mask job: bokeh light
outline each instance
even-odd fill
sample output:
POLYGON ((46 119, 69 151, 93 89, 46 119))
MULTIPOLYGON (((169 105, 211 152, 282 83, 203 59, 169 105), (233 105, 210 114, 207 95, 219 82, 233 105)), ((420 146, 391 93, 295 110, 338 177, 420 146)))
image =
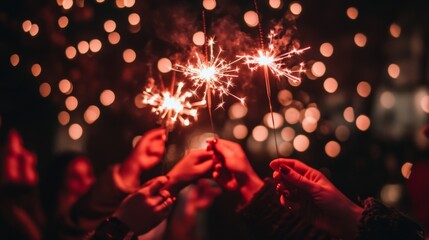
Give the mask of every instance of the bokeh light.
POLYGON ((70 46, 66 48, 65 52, 66 56, 68 59, 72 59, 75 58, 75 57, 77 53, 77 51, 75 47, 71 46, 70 46))
POLYGON ((317 128, 317 120, 312 117, 305 117, 302 122, 302 127, 305 132, 310 133, 314 132, 317 128))
POLYGON ((261 142, 265 141, 268 137, 269 133, 267 128, 265 126, 259 125, 255 127, 252 132, 252 136, 257 142, 261 142))
POLYGON ((308 148, 310 144, 309 138, 307 136, 303 135, 297 135, 293 141, 293 145, 296 151, 301 152, 305 152, 308 148))
POLYGON ((68 124, 70 120, 70 114, 66 111, 62 111, 58 114, 57 119, 58 117, 58 122, 62 125, 64 126, 68 124))
POLYGON ((105 21, 104 25, 104 29, 107 33, 111 33, 111 32, 115 31, 116 27, 116 22, 112 20, 108 20, 106 21, 105 21))
POLYGON ((366 35, 365 35, 361 33, 357 33, 356 35, 355 33, 354 40, 355 44, 359 47, 364 47, 366 44, 367 43, 367 39, 366 35))
POLYGON ((422 109, 425 113, 429 113, 429 95, 424 95, 420 100, 419 104, 420 103, 421 110, 422 109))
POLYGON ((101 47, 102 49, 102 44, 100 40, 98 39, 94 39, 90 41, 89 46, 90 50, 95 53, 99 51, 100 51, 101 47))
POLYGON ((123 54, 123 58, 126 63, 130 63, 134 62, 136 58, 136 54, 134 50, 130 49, 125 49, 127 50, 124 50, 123 54))
POLYGON ((115 95, 113 91, 108 89, 105 89, 100 95, 100 101, 102 105, 107 106, 111 105, 114 101, 115 99, 115 95))
POLYGON ((119 33, 115 32, 113 32, 109 34, 108 37, 109 42, 113 45, 118 44, 120 40, 120 38, 121 38, 119 33))
POLYGON ((305 111, 304 116, 307 118, 312 118, 317 121, 319 120, 321 115, 319 109, 315 107, 308 107, 305 111))
POLYGON ((294 150, 292 143, 288 142, 283 142, 279 144, 278 149, 280 155, 288 157, 287 156, 293 155, 292 154, 294 150))
POLYGON ((293 128, 289 127, 286 127, 282 129, 281 134, 282 139, 285 141, 291 142, 295 137, 295 130, 293 128))
POLYGON ((246 24, 250 27, 256 27, 258 25, 259 21, 259 19, 257 13, 254 11, 247 11, 244 15, 244 20, 246 24))
POLYGON ((401 168, 401 172, 402 176, 406 179, 410 179, 409 178, 411 174, 413 164, 409 162, 405 162, 402 166, 401 168))
POLYGON ((338 81, 337 83, 336 79, 332 78, 327 78, 324 82, 323 86, 324 86, 325 91, 329 93, 333 93, 337 90, 338 86, 338 81))
POLYGON ((316 61, 318 62, 314 62, 311 68, 311 71, 314 76, 319 77, 323 76, 324 75, 326 71, 326 67, 324 63, 320 61, 316 61))
POLYGON ((321 45, 319 50, 320 50, 321 55, 325 57, 331 57, 334 51, 333 45, 330 43, 326 42, 321 45))
POLYGON ((58 20, 58 26, 61 28, 66 28, 69 22, 68 18, 65 16, 61 16, 58 20))
POLYGON ((70 96, 66 98, 65 103, 66 108, 70 111, 72 111, 76 109, 78 105, 78 101, 76 97, 72 96, 70 96))
POLYGON ((288 108, 285 112, 285 120, 290 124, 295 124, 299 121, 300 117, 300 111, 299 113, 298 109, 291 107, 293 108, 288 108))
POLYGON ((83 130, 80 124, 75 123, 71 125, 70 124, 69 130, 68 132, 71 139, 76 140, 80 139, 81 138, 83 134, 83 130))
POLYGON ((246 125, 242 124, 235 125, 232 132, 234 137, 239 140, 246 138, 248 134, 248 129, 246 125))
POLYGON ((279 91, 277 96, 278 100, 279 101, 281 105, 285 106, 289 106, 293 101, 293 96, 291 92, 285 89, 283 89, 279 91))
POLYGON ((279 128, 283 125, 284 121, 282 115, 276 112, 271 113, 273 114, 269 113, 265 114, 263 118, 264 125, 272 129, 275 128, 279 128), (274 120, 274 127, 273 124, 273 118, 274 120))
POLYGON ((202 2, 204 8, 207 10, 213 10, 216 6, 216 1, 214 0, 203 0, 203 4, 202 2))
POLYGON ((269 4, 271 8, 275 9, 279 9, 282 5, 282 0, 269 0, 269 4))
POLYGON ((20 60, 19 55, 17 54, 13 54, 12 56, 11 54, 10 61, 11 65, 15 67, 16 66, 19 64, 20 60))
POLYGON ((380 96, 380 102, 381 106, 382 106, 387 109, 391 109, 395 104, 395 97, 392 92, 388 91, 384 91, 380 96))
POLYGON ((350 129, 343 125, 339 125, 335 130, 335 135, 336 137, 339 141, 344 142, 348 140, 350 136, 350 129))
POLYGON ((388 67, 388 73, 390 77, 395 79, 398 78, 398 77, 400 73, 400 67, 396 64, 390 64, 388 67))
POLYGON ((247 107, 242 104, 238 102, 237 102, 232 105, 231 106, 228 110, 228 114, 230 119, 234 120, 236 119, 240 119, 246 116, 248 111, 247 107))
POLYGON ((348 17, 353 20, 357 19, 358 15, 358 11, 357 8, 353 7, 349 7, 346 12, 348 17))
POLYGON ((62 7, 66 10, 72 9, 71 8, 73 5, 73 0, 63 0, 62 3, 62 7))
POLYGON ((140 16, 136 13, 131 13, 128 17, 128 23, 129 21, 130 25, 134 25, 134 26, 139 24, 141 19, 140 20, 140 16))
POLYGON ((397 38, 400 36, 401 32, 401 28, 398 24, 394 23, 393 22, 390 26, 389 30, 392 37, 397 38))
POLYGON ((335 141, 329 141, 325 146, 325 152, 329 157, 334 158, 338 156, 339 155, 341 151, 341 147, 339 143, 335 141))
POLYGON ((58 86, 60 91, 61 92, 67 95, 71 93, 73 89, 73 86, 71 82, 67 79, 63 79, 59 82, 58 86))
POLYGON ((343 115, 344 119, 348 122, 350 123, 354 122, 355 118, 354 109, 352 107, 348 107, 344 110, 343 115))
POLYGON ((39 92, 42 97, 48 97, 50 95, 51 91, 51 87, 49 83, 44 82, 44 83, 41 84, 39 88, 39 92))
POLYGON ((171 71, 172 67, 172 61, 171 63, 170 59, 166 58, 162 58, 158 60, 157 66, 158 70, 162 73, 166 73, 171 71))
POLYGON ((36 77, 40 75, 42 70, 41 65, 39 64, 33 64, 31 68, 32 75, 36 77))
POLYGON ((383 203, 389 206, 395 205, 400 199, 402 195, 402 186, 399 184, 387 184, 381 188, 380 197, 383 203))
POLYGON ((32 37, 33 35, 33 37, 37 35, 39 31, 39 26, 36 24, 32 24, 29 32, 32 37))
POLYGON ((195 33, 194 32, 193 39, 193 43, 198 46, 203 46, 205 42, 205 37, 204 32, 200 31, 199 31, 195 33))
POLYGON ((371 86, 368 82, 364 81, 361 81, 357 86, 357 91, 358 95, 364 98, 368 97, 370 95, 371 91, 371 86))
POLYGON ((297 15, 301 14, 302 10, 302 8, 301 4, 300 4, 296 2, 292 3, 291 3, 289 7, 290 11, 295 15, 297 15))
POLYGON ((130 8, 134 6, 135 4, 135 0, 123 0, 124 2, 124 6, 130 8))
POLYGON ((370 126, 370 118, 368 116, 364 115, 361 115, 356 118, 356 125, 359 130, 364 131, 368 130, 368 129, 370 126))
POLYGON ((88 124, 92 124, 93 123, 98 119, 100 115, 100 111, 98 107, 94 105, 90 105, 86 110, 84 114, 84 119, 88 124))
POLYGON ((22 28, 24 32, 29 32, 32 26, 32 24, 30 20, 25 20, 22 24, 22 28))
POLYGON ((86 41, 80 41, 77 46, 77 48, 79 52, 79 53, 84 54, 88 52, 89 50, 89 43, 86 41))

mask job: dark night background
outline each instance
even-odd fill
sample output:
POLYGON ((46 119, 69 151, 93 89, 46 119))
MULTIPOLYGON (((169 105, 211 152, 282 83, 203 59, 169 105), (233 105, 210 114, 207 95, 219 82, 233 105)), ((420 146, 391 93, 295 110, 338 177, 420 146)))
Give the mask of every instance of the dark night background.
MULTIPOLYGON (((138 1, 131 7, 119 8, 114 0, 98 3, 94 0, 75 1, 71 9, 66 10, 54 1, 40 1, 21 0, 0 2, 0 129, 17 128, 22 134, 26 145, 38 154, 39 167, 43 167, 53 154, 65 150, 85 151, 92 159, 98 173, 114 162, 122 161, 131 150, 133 138, 158 125, 149 108, 137 108, 134 99, 143 89, 149 76, 158 79, 160 74, 167 84, 172 73, 159 73, 156 66, 159 59, 168 58, 173 62, 186 62, 198 48, 192 43, 192 34, 202 30, 201 1, 138 1), (98 38, 103 45, 98 52, 77 53, 73 60, 65 56, 65 48, 98 38), (121 36, 119 44, 111 44, 103 25, 108 19, 116 21, 116 30, 121 36), (84 121, 84 113, 91 104, 99 107, 100 115, 91 125, 84 121), (98 98, 105 88, 112 90, 116 96, 113 104, 104 107, 98 98), (78 140, 72 140, 67 133, 72 123, 79 123, 84 132, 78 140), (27 20, 38 25, 39 31, 34 37, 23 31, 22 23, 27 20), (59 91, 58 82, 67 78, 74 86, 68 96, 59 91), (79 100, 78 107, 72 112, 65 107, 65 100, 70 94, 79 100), (135 61, 126 64, 122 56, 124 49, 133 49, 137 55, 135 61), (62 126, 57 118, 61 110, 70 113, 70 121, 62 126), (127 17, 132 13, 140 14, 140 24, 131 27, 127 17), (39 88, 43 82, 49 84, 51 90, 47 97, 42 97, 39 88), (69 21, 65 28, 59 28, 57 21, 60 16, 67 16, 69 21), (37 63, 42 67, 41 75, 34 76, 30 68, 37 63), (19 55, 18 66, 12 66, 11 57, 14 53, 19 55)), ((429 77, 429 4, 424 1, 378 1, 362 0, 347 1, 334 0, 316 1, 294 1, 302 6, 302 12, 296 16, 289 11, 290 1, 284 1, 279 9, 272 9, 267 1, 258 1, 264 33, 286 16, 284 27, 291 30, 293 39, 303 47, 310 46, 309 50, 298 57, 305 62, 308 69, 299 86, 290 86, 286 80, 272 78, 272 96, 274 111, 284 114, 288 108, 294 107, 300 111, 315 105, 321 114, 316 131, 306 132, 299 123, 293 124, 286 122, 277 131, 279 142, 288 142, 280 138, 281 128, 288 127, 294 129, 296 135, 301 134, 308 137, 310 144, 304 152, 291 151, 292 143, 286 143, 287 150, 282 156, 297 158, 324 172, 353 201, 370 196, 380 197, 387 203, 409 212, 409 205, 404 185, 406 181, 400 168, 407 162, 428 161, 429 142, 422 136, 422 128, 428 123, 429 105, 428 89, 429 77), (354 122, 344 120, 343 113, 348 106, 353 108, 355 118, 363 113, 372 120, 368 130, 360 131, 354 122), (293 94, 293 102, 285 107, 277 99, 277 93, 284 88, 293 94), (332 140, 342 146, 339 155, 330 158, 325 152, 325 145, 332 140), (311 76, 311 66, 317 60, 323 62, 327 70, 319 77, 311 76), (371 91, 368 97, 362 97, 355 91, 360 81, 369 82, 371 91), (324 80, 329 77, 337 79, 338 87, 334 93, 328 93, 324 87, 324 80), (318 48, 326 41, 333 45, 334 51, 331 57, 324 57, 318 48), (365 46, 359 48, 353 40, 356 33, 363 33, 367 39, 365 46), (392 62, 401 67, 398 78, 389 75, 387 69, 392 62), (353 21, 345 13, 350 6, 358 9, 358 17, 353 21), (393 37, 389 29, 393 23, 400 26, 400 37, 393 37), (386 91, 390 92, 388 106, 381 104, 380 97, 386 91), (347 136, 340 139, 334 132, 340 125, 347 136), (382 189, 388 192, 383 198, 382 189)), ((213 111, 216 134, 222 137, 239 141, 248 154, 250 160, 260 176, 270 176, 269 161, 277 156, 272 151, 274 144, 271 129, 268 141, 256 142, 252 136, 252 130, 258 125, 263 125, 263 118, 269 111, 262 74, 258 71, 252 73, 242 64, 233 93, 247 97, 247 115, 240 119, 230 119, 228 111, 237 100, 225 97, 225 108, 213 111), (238 140, 230 133, 236 124, 244 124, 248 130, 246 138, 238 140)), ((208 35, 215 35, 217 44, 225 50, 223 57, 230 59, 258 45, 258 30, 247 26, 242 17, 248 10, 254 10, 253 1, 218 0, 215 10, 205 11, 208 35)), ((199 121, 186 128, 178 125, 170 135, 164 168, 179 160, 184 149, 204 140, 199 134, 210 137, 210 121, 206 109, 201 109, 199 121)))

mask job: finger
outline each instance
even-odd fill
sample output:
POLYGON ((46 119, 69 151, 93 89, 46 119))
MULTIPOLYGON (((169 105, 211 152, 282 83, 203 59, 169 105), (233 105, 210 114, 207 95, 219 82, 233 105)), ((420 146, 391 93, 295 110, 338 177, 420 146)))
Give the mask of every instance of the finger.
POLYGON ((171 195, 169 191, 165 189, 163 189, 159 191, 159 195, 165 199, 169 198, 171 195))
POLYGON ((286 184, 292 185, 298 189, 303 191, 309 194, 311 194, 316 184, 310 181, 302 175, 297 172, 293 169, 287 166, 282 166, 282 168, 280 168, 280 172, 279 176, 280 176, 282 181, 286 184))
POLYGON ((213 165, 213 163, 211 159, 210 161, 206 161, 199 164, 194 167, 197 172, 201 174, 203 174, 207 172, 212 169, 213 165))
POLYGON ((158 129, 153 129, 149 131, 142 136, 142 139, 148 140, 159 139, 165 141, 166 139, 166 130, 163 128, 156 128, 158 129))
POLYGON ((168 178, 165 176, 161 176, 156 178, 155 178, 153 182, 149 185, 147 186, 151 195, 155 195, 158 194, 161 189, 165 186, 168 181, 168 178))
POLYGON ((274 160, 270 163, 270 167, 274 170, 280 169, 279 168, 283 165, 288 166, 288 167, 293 169, 297 172, 303 175, 309 171, 315 170, 314 169, 302 162, 298 160, 294 159, 287 159, 281 158, 279 159, 274 160))
POLYGON ((169 212, 171 210, 174 203, 174 202, 173 198, 169 198, 164 201, 163 201, 156 206, 155 211, 160 212, 169 212))
POLYGON ((212 160, 213 156, 213 152, 204 150, 192 150, 189 154, 188 153, 189 157, 195 158, 197 163, 202 162, 209 161, 207 160, 212 160))

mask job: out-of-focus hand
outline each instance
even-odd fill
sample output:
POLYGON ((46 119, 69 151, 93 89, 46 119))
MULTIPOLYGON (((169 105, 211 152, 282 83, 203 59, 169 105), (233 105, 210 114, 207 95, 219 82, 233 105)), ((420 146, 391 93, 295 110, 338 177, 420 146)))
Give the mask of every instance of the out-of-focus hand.
POLYGON ((351 201, 344 195, 320 172, 297 160, 289 159, 277 159, 270 162, 270 167, 274 170, 273 177, 278 184, 277 189, 281 195, 280 201, 283 205, 287 203, 288 199, 289 190, 293 189, 297 189, 300 196, 300 210, 306 218, 314 223, 318 227, 327 231, 335 236, 347 239, 354 238, 357 232, 359 222, 363 209, 358 206, 351 201))
POLYGON ((188 196, 186 208, 187 208, 188 214, 193 213, 199 210, 203 210, 209 207, 213 202, 215 198, 221 194, 221 190, 219 186, 213 186, 213 180, 209 179, 200 179, 197 183, 190 191, 188 196))
POLYGON ((28 151, 24 146, 22 139, 19 133, 15 130, 11 130, 9 133, 6 148, 5 154, 3 158, 3 163, 2 183, 12 183, 16 184, 33 186, 37 184, 38 180, 38 175, 36 171, 36 167, 37 159, 36 155, 32 152, 28 151))
POLYGON ((161 176, 150 180, 146 183, 136 192, 125 198, 119 207, 115 212, 113 216, 118 218, 134 232, 137 234, 141 234, 146 232, 158 225, 163 220, 167 217, 170 212, 175 199, 170 194, 167 190, 162 190, 168 181, 168 177, 161 176))
POLYGON ((212 169, 213 163, 212 157, 214 152, 203 150, 191 150, 188 154, 183 157, 166 175, 170 177, 170 181, 167 185, 167 189, 171 190, 174 195, 184 187, 200 178, 205 175, 212 169))
POLYGON ((166 132, 165 129, 159 128, 148 131, 148 132, 143 135, 136 145, 132 152, 126 160, 121 164, 119 169, 119 173, 125 185, 135 188, 138 187, 141 172, 152 168, 160 162, 165 151, 166 132))
POLYGON ((214 160, 215 164, 213 174, 213 178, 224 188, 231 191, 237 191, 241 194, 242 200, 242 204, 245 204, 251 200, 253 196, 264 184, 263 182, 255 172, 249 162, 244 152, 239 144, 223 139, 216 139, 209 142, 209 149, 213 149, 214 153, 214 160))

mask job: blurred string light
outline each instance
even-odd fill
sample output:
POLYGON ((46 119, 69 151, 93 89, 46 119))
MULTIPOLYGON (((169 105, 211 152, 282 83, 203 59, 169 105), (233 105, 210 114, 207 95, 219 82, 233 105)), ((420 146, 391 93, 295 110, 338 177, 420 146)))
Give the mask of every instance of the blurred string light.
POLYGON ((396 64, 393 63, 389 65, 387 71, 389 76, 394 79, 398 78, 398 77, 400 74, 400 67, 396 64))
POLYGON ((370 126, 371 122, 369 117, 365 115, 361 114, 363 115, 359 115, 356 119, 356 126, 359 130, 364 131, 368 130, 370 126))
POLYGON ((171 71, 172 69, 172 65, 171 61, 167 58, 162 58, 158 61, 157 66, 158 70, 162 73, 166 73, 171 71))
POLYGON ((33 64, 31 68, 32 75, 35 77, 38 77, 41 73, 42 69, 40 64, 33 64))
POLYGON ((93 123, 99 118, 100 114, 100 110, 97 106, 93 105, 92 105, 88 107, 84 113, 84 119, 88 124, 92 124, 93 123))
POLYGON ((58 117, 58 122, 62 125, 64 126, 68 124, 70 120, 70 114, 66 111, 62 111, 58 114, 57 119, 58 117))
POLYGON ((359 47, 365 47, 366 43, 367 43, 367 39, 366 35, 365 35, 362 33, 357 33, 356 35, 355 33, 354 40, 355 44, 359 47))
POLYGON ((295 137, 295 130, 291 127, 284 127, 281 132, 281 136, 284 141, 291 142, 295 137))
POLYGON ((244 15, 244 20, 246 24, 250 27, 254 27, 258 26, 259 22, 259 19, 257 13, 255 11, 249 10, 251 11, 247 11, 244 15))
POLYGON ((395 104, 396 99, 393 93, 389 91, 384 91, 380 96, 380 102, 381 106, 387 109, 392 109, 395 104))
POLYGON ((293 101, 293 97, 292 93, 289 90, 283 89, 279 91, 277 96, 278 100, 282 106, 289 106, 293 101))
POLYGON ((51 91, 51 87, 49 83, 45 82, 41 84, 39 88, 39 92, 42 97, 48 97, 50 95, 51 91))
POLYGON ((89 43, 86 41, 80 41, 77 46, 77 48, 79 52, 79 53, 84 54, 88 52, 89 50, 89 43))
POLYGON ((273 112, 273 115, 271 116, 271 113, 268 113, 264 115, 263 119, 264 125, 271 129, 277 129, 281 127, 283 125, 284 121, 282 115, 276 112, 273 112), (274 119, 274 121, 270 118, 273 117, 274 119), (274 126, 273 123, 273 121, 274 122, 274 126))
POLYGON ((401 29, 400 25, 396 24, 397 23, 392 23, 390 26, 389 31, 391 36, 395 38, 399 38, 399 37, 401 33, 401 29))
POLYGON ((247 115, 248 111, 247 107, 245 105, 238 103, 234 103, 228 110, 228 114, 230 119, 233 120, 244 118, 247 115))
POLYGON ((58 26, 61 28, 66 28, 68 26, 69 22, 68 18, 66 17, 68 16, 60 16, 62 17, 58 18, 58 26))
POLYGON ((405 162, 402 166, 401 168, 401 172, 402 176, 406 179, 409 179, 410 175, 411 175, 412 169, 413 164, 409 162, 405 162))
POLYGON ((59 90, 64 94, 68 95, 72 92, 73 88, 73 86, 71 82, 67 79, 62 79, 58 84, 59 90))
POLYGON ((70 138, 74 140, 77 140, 81 138, 83 134, 83 129, 80 124, 75 123, 73 124, 71 124, 68 131, 70 138))
POLYGON ((321 56, 327 57, 331 57, 334 51, 333 45, 330 43, 326 42, 322 44, 321 43, 320 49, 320 53, 323 55, 321 56))
POLYGON ((136 58, 136 54, 134 50, 132 49, 127 49, 123 51, 123 59, 126 63, 130 63, 134 62, 136 58))
POLYGON ((265 141, 268 137, 269 133, 267 128, 266 127, 262 125, 258 125, 253 129, 252 134, 253 139, 257 141, 257 142, 261 142, 265 141))
POLYGON ((402 185, 398 184, 387 184, 383 186, 380 193, 380 197, 383 203, 387 205, 388 206, 392 206, 398 203, 401 198, 403 190, 403 189, 402 185))
POLYGON ((335 141, 329 141, 325 146, 325 152, 329 157, 334 158, 338 156, 339 155, 341 151, 341 147, 339 143, 335 141))
POLYGON ((102 105, 107 106, 111 105, 115 100, 115 95, 113 91, 109 89, 105 89, 100 95, 100 102, 102 105))
POLYGON ((344 119, 348 122, 351 123, 353 123, 355 119, 354 109, 352 107, 348 107, 344 110, 343 115, 344 119))
POLYGON ((10 62, 13 67, 15 67, 19 64, 20 60, 20 58, 18 54, 12 54, 10 57, 10 62))
POLYGON ((305 152, 308 148, 310 144, 310 141, 308 137, 304 135, 300 134, 295 137, 293 141, 293 146, 296 151, 301 152, 305 152))
POLYGON ((327 78, 324 82, 323 84, 325 91, 329 93, 333 93, 337 90, 338 86, 338 83, 336 79, 332 78, 327 78))
POLYGON ((326 70, 326 67, 324 63, 320 61, 317 61, 313 63, 311 67, 311 73, 316 77, 321 77, 325 74, 326 70))
POLYGON ((342 142, 344 142, 348 140, 350 136, 350 129, 343 125, 339 125, 335 130, 335 135, 338 140, 342 142))
POLYGON ((356 90, 359 96, 365 98, 369 96, 371 92, 371 86, 368 82, 364 81, 362 81, 358 83, 356 90))
POLYGON ((108 37, 109 42, 113 45, 118 44, 121 38, 119 33, 115 32, 113 32, 109 34, 108 37))
POLYGON ((116 27, 116 22, 113 20, 106 20, 104 23, 104 30, 108 33, 113 33, 111 32, 115 31, 116 27))
POLYGON ((293 13, 295 15, 300 15, 302 11, 302 7, 301 4, 297 3, 298 2, 294 2, 290 4, 289 8, 292 14, 293 13))
POLYGON ((66 56, 68 59, 72 59, 75 58, 75 57, 77 53, 77 51, 75 47, 71 46, 70 46, 66 48, 65 52, 66 56))
POLYGON ((130 25, 134 25, 134 26, 139 24, 140 22, 140 16, 136 13, 131 13, 128 17, 128 23, 129 21, 130 25))
POLYGON ((96 53, 100 51, 102 47, 102 44, 100 40, 98 39, 94 39, 89 42, 89 49, 94 53, 96 53))
POLYGON ((78 102, 77 98, 73 96, 70 96, 66 98, 65 103, 66 108, 70 111, 71 111, 75 110, 78 106, 78 102))
POLYGON ((202 5, 203 3, 203 7, 207 10, 209 10, 209 11, 214 9, 216 6, 216 1, 214 0, 203 0, 202 5))
POLYGON ((357 8, 353 7, 349 7, 346 12, 346 13, 349 18, 353 20, 357 19, 359 13, 357 8))
POLYGON ((269 0, 269 4, 271 8, 272 7, 274 9, 278 9, 282 7, 282 0, 269 0))
POLYGON ((205 42, 205 37, 204 32, 200 31, 199 31, 193 34, 193 43, 198 46, 203 46, 205 42))
POLYGON ((246 125, 242 124, 237 124, 239 125, 234 126, 233 131, 233 135, 236 139, 241 140, 246 138, 248 134, 248 129, 246 125))

